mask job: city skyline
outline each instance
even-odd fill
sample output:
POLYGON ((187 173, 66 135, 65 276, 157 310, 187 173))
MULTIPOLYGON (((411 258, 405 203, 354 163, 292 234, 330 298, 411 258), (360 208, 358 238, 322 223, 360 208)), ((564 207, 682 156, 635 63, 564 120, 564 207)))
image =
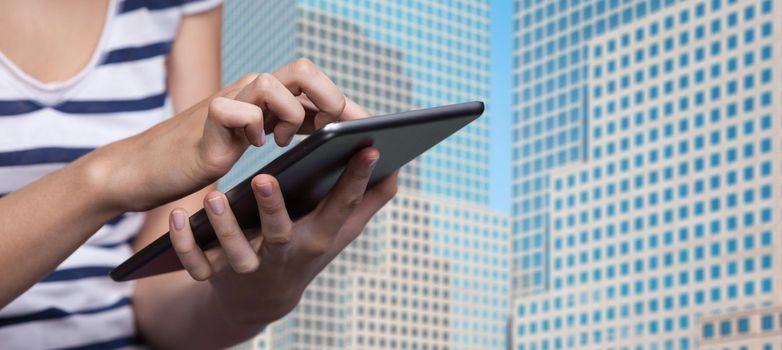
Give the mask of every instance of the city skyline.
POLYGON ((382 113, 455 102, 462 98, 488 100, 484 122, 459 134, 403 170, 400 195, 376 217, 354 247, 324 273, 331 286, 316 283, 297 310, 262 341, 274 347, 299 345, 301 338, 339 348, 414 348, 425 349, 511 347, 515 350, 580 348, 633 349, 771 349, 782 340, 782 302, 778 223, 778 169, 771 160, 780 157, 777 117, 782 86, 774 43, 780 41, 780 18, 772 18, 773 0, 575 0, 455 1, 446 5, 417 1, 395 5, 366 0, 349 2, 290 0, 286 4, 266 6, 284 34, 264 33, 276 52, 258 61, 242 57, 236 62, 257 62, 266 70, 298 56, 310 57, 371 112, 382 113), (426 276, 426 289, 416 289, 408 277, 426 276), (422 301, 435 310, 425 315, 414 305, 422 301), (496 335, 504 321, 508 337, 496 335), (449 27, 455 17, 463 27, 449 27), (467 256, 478 264, 462 265, 467 256), (319 317, 324 312, 345 318, 319 317), (360 57, 367 50, 380 56, 360 57), (339 301, 327 307, 320 300, 339 301))

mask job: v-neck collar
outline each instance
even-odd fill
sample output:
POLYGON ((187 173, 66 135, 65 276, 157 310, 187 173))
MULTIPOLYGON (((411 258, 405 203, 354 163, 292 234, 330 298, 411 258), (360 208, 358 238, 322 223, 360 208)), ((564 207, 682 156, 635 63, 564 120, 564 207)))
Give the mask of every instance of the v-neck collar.
POLYGON ((9 73, 9 80, 33 100, 43 105, 53 106, 62 102, 69 96, 71 91, 92 71, 99 65, 104 55, 105 47, 107 44, 113 21, 118 8, 118 0, 109 0, 103 25, 100 36, 88 63, 75 75, 63 81, 46 82, 42 82, 22 70, 12 61, 0 51, 0 66, 9 73))

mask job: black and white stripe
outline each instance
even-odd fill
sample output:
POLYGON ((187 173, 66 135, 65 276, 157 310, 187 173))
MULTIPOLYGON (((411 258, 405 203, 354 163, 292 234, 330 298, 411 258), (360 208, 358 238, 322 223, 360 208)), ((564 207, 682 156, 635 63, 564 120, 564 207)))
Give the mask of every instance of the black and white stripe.
MULTIPOLYGON (((0 198, 24 186, 103 145, 137 134, 171 116, 172 112, 166 89, 166 58, 170 52, 182 16, 214 8, 221 0, 111 0, 110 11, 98 47, 89 66, 73 79, 60 83, 45 84, 34 81, 0 53, 0 181, 0 198)), ((121 349, 143 346, 135 330, 132 306, 133 283, 115 283, 107 277, 108 272, 132 254, 131 244, 144 219, 142 213, 126 213, 108 222, 56 269, 0 311, 0 349, 121 349)))

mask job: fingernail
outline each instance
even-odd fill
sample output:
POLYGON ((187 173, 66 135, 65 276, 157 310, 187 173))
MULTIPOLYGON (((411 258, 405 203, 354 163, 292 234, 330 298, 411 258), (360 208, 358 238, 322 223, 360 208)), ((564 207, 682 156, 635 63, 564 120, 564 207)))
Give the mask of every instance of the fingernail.
POLYGON ((271 183, 265 182, 257 185, 257 187, 262 197, 270 197, 272 194, 272 187, 271 183))
POLYGON ((215 197, 217 198, 208 199, 207 202, 212 212, 218 215, 222 215, 225 209, 224 203, 221 197, 215 197))
POLYGON ((260 133, 260 145, 264 145, 266 141, 266 135, 265 130, 262 129, 260 133))
POLYGON ((374 158, 376 159, 370 159, 367 164, 367 167, 371 169, 372 168, 375 166, 379 158, 374 158))
POLYGON ((173 215, 173 220, 174 226, 176 230, 182 230, 184 227, 185 223, 185 219, 184 214, 180 211, 174 211, 172 215, 173 215))

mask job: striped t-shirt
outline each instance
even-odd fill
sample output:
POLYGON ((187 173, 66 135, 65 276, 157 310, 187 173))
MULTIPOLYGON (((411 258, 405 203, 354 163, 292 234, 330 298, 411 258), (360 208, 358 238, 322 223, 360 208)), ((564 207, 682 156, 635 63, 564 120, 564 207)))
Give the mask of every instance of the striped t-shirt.
MULTIPOLYGON (((167 93, 165 61, 183 16, 213 9, 221 0, 109 0, 105 23, 96 49, 88 65, 79 73, 67 81, 43 84, 26 74, 0 53, 0 196, 16 190, 105 144, 134 135, 170 117, 173 113, 167 93)), ((115 283, 107 277, 108 272, 132 253, 130 243, 143 223, 144 217, 142 213, 128 213, 115 218, 104 226, 51 273, 0 311, 0 349, 49 349, 53 348, 94 349, 133 348, 143 346, 135 328, 131 304, 132 283, 115 283)))

